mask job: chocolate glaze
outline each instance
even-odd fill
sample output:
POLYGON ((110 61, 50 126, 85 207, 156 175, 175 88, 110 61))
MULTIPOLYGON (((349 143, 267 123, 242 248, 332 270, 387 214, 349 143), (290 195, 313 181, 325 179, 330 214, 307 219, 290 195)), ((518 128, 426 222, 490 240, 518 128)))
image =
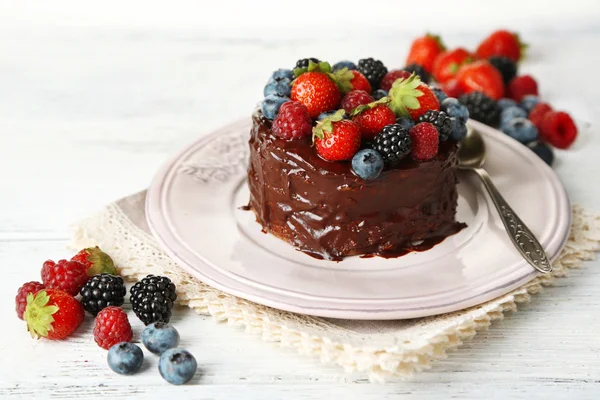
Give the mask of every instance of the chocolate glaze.
POLYGON ((282 140, 272 135, 270 122, 258 111, 254 113, 250 141, 250 161, 248 171, 250 198, 249 206, 264 229, 314 257, 340 261, 345 256, 375 254, 385 256, 398 256, 408 252, 430 247, 465 227, 455 221, 457 198, 456 184, 457 144, 450 141, 441 143, 438 155, 432 161, 417 163, 408 157, 392 168, 384 170, 376 180, 366 181, 353 173, 350 162, 328 162, 318 156, 309 139, 293 141, 282 140), (413 242, 423 241, 422 245, 414 246, 413 242))

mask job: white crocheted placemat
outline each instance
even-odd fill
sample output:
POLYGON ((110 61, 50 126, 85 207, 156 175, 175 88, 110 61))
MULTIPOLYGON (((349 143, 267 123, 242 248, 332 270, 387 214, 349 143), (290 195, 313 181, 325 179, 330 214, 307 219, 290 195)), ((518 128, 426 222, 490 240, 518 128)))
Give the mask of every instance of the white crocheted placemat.
POLYGON ((518 303, 529 301, 530 295, 539 292, 543 286, 550 285, 558 277, 565 277, 569 268, 577 268, 586 260, 593 259, 600 248, 600 215, 588 212, 579 207, 573 207, 572 229, 566 247, 554 265, 552 276, 541 276, 512 292, 487 303, 461 311, 427 318, 392 321, 360 321, 323 319, 281 311, 260 305, 223 293, 204 284, 181 270, 162 250, 154 238, 150 235, 144 212, 145 191, 107 205, 101 212, 76 224, 72 246, 77 249, 98 245, 114 259, 124 277, 133 280, 139 279, 149 274, 166 275, 176 284, 178 291, 178 303, 189 306, 199 313, 212 315, 217 321, 226 321, 230 326, 243 327, 247 332, 260 333, 264 340, 279 342, 282 347, 295 348, 301 354, 317 357, 324 363, 335 363, 347 370, 365 372, 372 381, 382 381, 391 376, 404 376, 429 367, 432 361, 445 357, 446 351, 458 347, 462 341, 475 335, 477 331, 490 325, 491 321, 502 318, 504 311, 515 311, 518 303))

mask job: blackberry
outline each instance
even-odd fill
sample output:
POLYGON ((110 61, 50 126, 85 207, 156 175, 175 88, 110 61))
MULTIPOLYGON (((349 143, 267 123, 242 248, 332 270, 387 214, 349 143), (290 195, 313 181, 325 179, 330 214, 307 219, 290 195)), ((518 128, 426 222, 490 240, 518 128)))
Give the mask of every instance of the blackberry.
POLYGON ((505 86, 516 76, 517 72, 517 64, 510 59, 506 57, 500 56, 492 56, 487 60, 501 73, 505 86))
POLYGON ((103 309, 109 306, 119 306, 123 305, 126 293, 126 289, 122 277, 103 273, 102 274, 91 277, 79 292, 82 297, 80 301, 86 311, 95 316, 103 309))
POLYGON ((373 147, 376 150, 383 156, 384 163, 389 166, 393 166, 410 153, 412 141, 408 130, 397 124, 392 124, 384 127, 382 131, 375 136, 373 147))
POLYGON ((367 79, 374 90, 378 89, 381 81, 388 71, 384 64, 380 60, 376 60, 372 58, 368 58, 359 60, 357 70, 363 74, 367 79))
POLYGON ((461 96, 460 95, 459 102, 466 106, 469 112, 469 117, 476 120, 491 126, 496 126, 498 123, 500 113, 500 109, 497 102, 487 96, 481 92, 472 92, 461 96))
POLYGON ((427 72, 421 65, 413 63, 403 68, 406 71, 413 73, 413 72, 420 77, 420 80, 425 83, 429 83, 430 79, 430 75, 427 72))
POLYGON ((418 122, 427 122, 433 124, 439 132, 439 136, 441 141, 446 141, 452 132, 452 126, 451 119, 445 112, 441 111, 429 110, 422 115, 418 118, 418 122))
POLYGON ((177 297, 175 286, 169 278, 151 275, 148 275, 140 281, 135 284, 130 290, 131 295, 130 300, 134 312, 145 325, 155 322, 161 322, 168 323, 171 317, 171 310, 177 297))
POLYGON ((309 61, 312 61, 314 63, 318 63, 321 61, 316 58, 311 57, 309 58, 301 59, 296 62, 296 64, 295 68, 307 68, 309 64, 309 61))

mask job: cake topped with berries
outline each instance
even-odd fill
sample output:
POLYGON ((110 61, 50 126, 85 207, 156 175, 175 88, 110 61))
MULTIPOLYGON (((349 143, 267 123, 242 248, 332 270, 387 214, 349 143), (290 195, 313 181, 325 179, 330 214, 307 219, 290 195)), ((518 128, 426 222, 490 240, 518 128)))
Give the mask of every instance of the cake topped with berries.
POLYGON ((253 115, 248 176, 250 205, 263 229, 315 257, 334 260, 353 255, 400 255, 409 251, 428 248, 465 226, 455 221, 457 200, 456 179, 458 143, 466 134, 467 109, 454 98, 447 97, 442 90, 428 86, 426 72, 416 65, 389 71, 381 61, 368 58, 357 62, 343 61, 333 65, 313 58, 299 60, 293 70, 279 69, 273 73, 264 90, 265 99, 253 115))

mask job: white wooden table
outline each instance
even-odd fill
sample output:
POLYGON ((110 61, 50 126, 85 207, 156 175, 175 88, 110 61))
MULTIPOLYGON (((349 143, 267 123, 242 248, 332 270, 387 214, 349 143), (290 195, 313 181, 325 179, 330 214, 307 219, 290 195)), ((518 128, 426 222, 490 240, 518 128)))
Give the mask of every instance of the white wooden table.
MULTIPOLYGON (((599 117, 600 9, 594 2, 571 2, 556 7, 536 2, 504 3, 498 12, 474 1, 427 3, 438 10, 438 20, 407 19, 408 5, 370 3, 368 22, 357 10, 342 13, 348 22, 333 22, 321 31, 315 29, 327 19, 320 14, 306 21, 309 10, 292 10, 289 4, 269 1, 260 14, 250 2, 223 2, 206 9, 202 3, 172 4, 100 2, 91 6, 72 1, 34 5, 0 1, 0 305, 4 321, 0 344, 0 398, 11 396, 26 398, 131 398, 318 399, 335 398, 390 399, 403 395, 409 398, 599 398, 600 385, 600 262, 591 262, 534 299, 532 303, 480 334, 431 370, 408 380, 373 386, 362 376, 348 376, 337 368, 281 350, 254 337, 185 310, 178 311, 173 321, 182 335, 182 344, 196 355, 202 371, 189 386, 173 387, 158 377, 156 358, 149 357, 148 367, 140 374, 126 378, 110 372, 105 362, 106 353, 93 343, 90 318, 74 337, 64 342, 32 341, 14 314, 13 296, 22 282, 38 279, 42 261, 71 256, 64 248, 69 236, 68 225, 110 201, 146 187, 158 167, 176 150, 201 134, 251 112, 272 69, 292 65, 298 57, 315 56, 332 60, 370 56, 381 58, 390 66, 401 66, 410 39, 428 29, 442 32, 449 44, 473 46, 490 28, 511 22, 531 44, 531 56, 522 68, 539 79, 542 95, 555 106, 569 110, 578 119, 593 124, 571 151, 559 154, 556 168, 574 202, 599 211, 600 187, 596 173, 600 165, 599 117)), ((142 326, 138 320, 134 326, 138 338, 142 326)), ((323 4, 326 13, 333 11, 333 5, 323 4)))

